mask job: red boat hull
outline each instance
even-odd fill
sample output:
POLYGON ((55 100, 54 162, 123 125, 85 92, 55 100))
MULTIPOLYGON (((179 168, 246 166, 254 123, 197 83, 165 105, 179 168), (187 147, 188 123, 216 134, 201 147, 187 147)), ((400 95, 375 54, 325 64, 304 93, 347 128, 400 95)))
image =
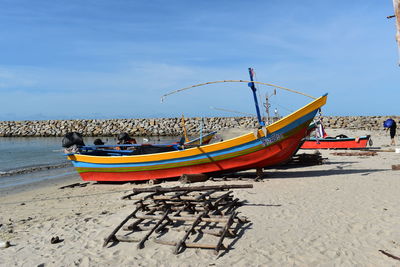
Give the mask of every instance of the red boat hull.
MULTIPOLYGON (((301 128, 295 133, 281 142, 267 147, 251 154, 211 163, 202 164, 186 167, 144 171, 135 173, 135 180, 147 180, 156 179, 160 177, 168 178, 179 177, 181 174, 216 173, 229 169, 235 169, 235 171, 246 170, 252 168, 261 168, 281 164, 289 160, 293 154, 297 151, 299 142, 304 136, 306 132, 306 128, 301 128), (242 166, 239 168, 236 166, 242 166)), ((83 180, 88 181, 132 181, 132 174, 124 172, 84 172, 80 174, 83 180)))
POLYGON ((312 140, 306 139, 301 147, 301 149, 355 149, 366 148, 370 139, 370 135, 365 137, 355 138, 348 138, 330 139, 326 139, 312 140))

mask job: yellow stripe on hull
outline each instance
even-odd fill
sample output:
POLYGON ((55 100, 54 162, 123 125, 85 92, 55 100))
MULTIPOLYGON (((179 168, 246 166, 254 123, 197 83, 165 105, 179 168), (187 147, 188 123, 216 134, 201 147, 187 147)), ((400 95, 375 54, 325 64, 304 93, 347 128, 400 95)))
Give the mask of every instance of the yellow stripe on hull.
POLYGON ((154 154, 141 155, 127 156, 110 156, 104 157, 84 155, 76 154, 72 155, 68 155, 68 159, 82 162, 95 163, 113 164, 118 163, 144 162, 166 160, 184 157, 188 157, 221 150, 235 146, 240 144, 244 144, 255 140, 256 139, 253 133, 248 133, 248 134, 222 142, 203 146, 199 147, 192 148, 180 151, 176 151, 166 152, 154 154))

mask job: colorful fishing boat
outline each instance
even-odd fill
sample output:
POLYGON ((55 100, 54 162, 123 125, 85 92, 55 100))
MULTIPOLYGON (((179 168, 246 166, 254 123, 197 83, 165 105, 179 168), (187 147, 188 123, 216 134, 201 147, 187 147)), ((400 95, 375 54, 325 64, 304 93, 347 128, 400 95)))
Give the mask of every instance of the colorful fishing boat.
POLYGON ((120 155, 116 156, 110 155, 105 156, 91 155, 85 155, 84 148, 77 153, 72 153, 67 155, 84 181, 129 181, 159 179, 178 177, 183 174, 196 174, 201 173, 206 174, 230 172, 255 168, 261 168, 281 164, 289 160, 298 148, 307 131, 308 126, 320 108, 326 103, 327 95, 324 95, 300 109, 272 124, 256 131, 235 138, 212 144, 184 149, 180 149, 178 145, 175 151, 171 151, 138 155, 120 155))
POLYGON ((176 177, 186 174, 210 174, 232 172, 256 168, 260 169, 285 163, 290 159, 299 148, 302 141, 307 133, 310 123, 322 106, 326 103, 327 95, 319 97, 312 102, 287 116, 267 126, 262 121, 256 95, 255 83, 268 85, 293 92, 293 90, 274 85, 253 81, 253 70, 249 69, 251 81, 235 80, 211 82, 180 89, 164 95, 162 99, 167 95, 201 85, 223 82, 248 82, 254 97, 258 121, 260 126, 257 130, 238 137, 202 146, 202 136, 199 141, 199 145, 192 146, 184 143, 184 138, 179 143, 168 145, 155 145, 141 144, 119 145, 115 148, 96 146, 84 146, 82 139, 78 144, 74 152, 66 153, 67 157, 72 163, 84 181, 109 181, 116 182, 161 179, 176 177))

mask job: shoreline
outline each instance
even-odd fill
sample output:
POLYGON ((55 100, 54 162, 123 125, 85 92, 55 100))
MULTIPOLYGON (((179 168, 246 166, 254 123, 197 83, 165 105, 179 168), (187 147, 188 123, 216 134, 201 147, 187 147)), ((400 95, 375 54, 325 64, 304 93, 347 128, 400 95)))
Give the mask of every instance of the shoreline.
POLYGON ((63 167, 49 170, 42 170, 35 172, 20 174, 13 175, 0 178, 0 195, 10 195, 17 194, 23 192, 33 191, 40 188, 44 188, 52 186, 62 185, 67 182, 73 183, 76 182, 82 182, 81 178, 72 166, 67 167, 63 167))
POLYGON ((71 166, 71 162, 65 161, 67 162, 56 164, 38 164, 38 165, 22 167, 14 169, 8 170, 0 171, 0 179, 3 177, 7 177, 16 175, 27 174, 40 171, 52 170, 53 169, 63 168, 71 166))

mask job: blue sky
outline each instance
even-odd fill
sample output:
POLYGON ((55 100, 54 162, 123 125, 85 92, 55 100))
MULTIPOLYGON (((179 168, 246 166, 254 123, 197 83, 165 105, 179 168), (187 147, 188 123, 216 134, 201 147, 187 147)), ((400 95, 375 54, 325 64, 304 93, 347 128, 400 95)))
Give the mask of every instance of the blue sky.
MULTIPOLYGON (((183 111, 186 116, 231 116, 235 114, 212 110, 210 106, 250 113, 254 113, 251 91, 245 84, 223 84, 201 87, 170 96, 162 105, 159 97, 170 91, 202 82, 230 79, 248 79, 247 67, 255 67, 258 81, 276 84, 316 96, 329 92, 328 103, 324 109, 324 115, 399 115, 400 89, 400 73, 395 36, 395 22, 385 18, 393 13, 392 1, 373 0, 367 1, 260 1, 217 0, 211 1, 166 1, 90 0, 86 1, 68 0, 0 0, 0 120, 99 118, 134 118, 179 116, 183 111)), ((282 116, 300 107, 310 101, 305 97, 279 91, 272 99, 272 109, 277 108, 282 116)), ((272 90, 266 87, 259 87, 261 99, 272 90)))

